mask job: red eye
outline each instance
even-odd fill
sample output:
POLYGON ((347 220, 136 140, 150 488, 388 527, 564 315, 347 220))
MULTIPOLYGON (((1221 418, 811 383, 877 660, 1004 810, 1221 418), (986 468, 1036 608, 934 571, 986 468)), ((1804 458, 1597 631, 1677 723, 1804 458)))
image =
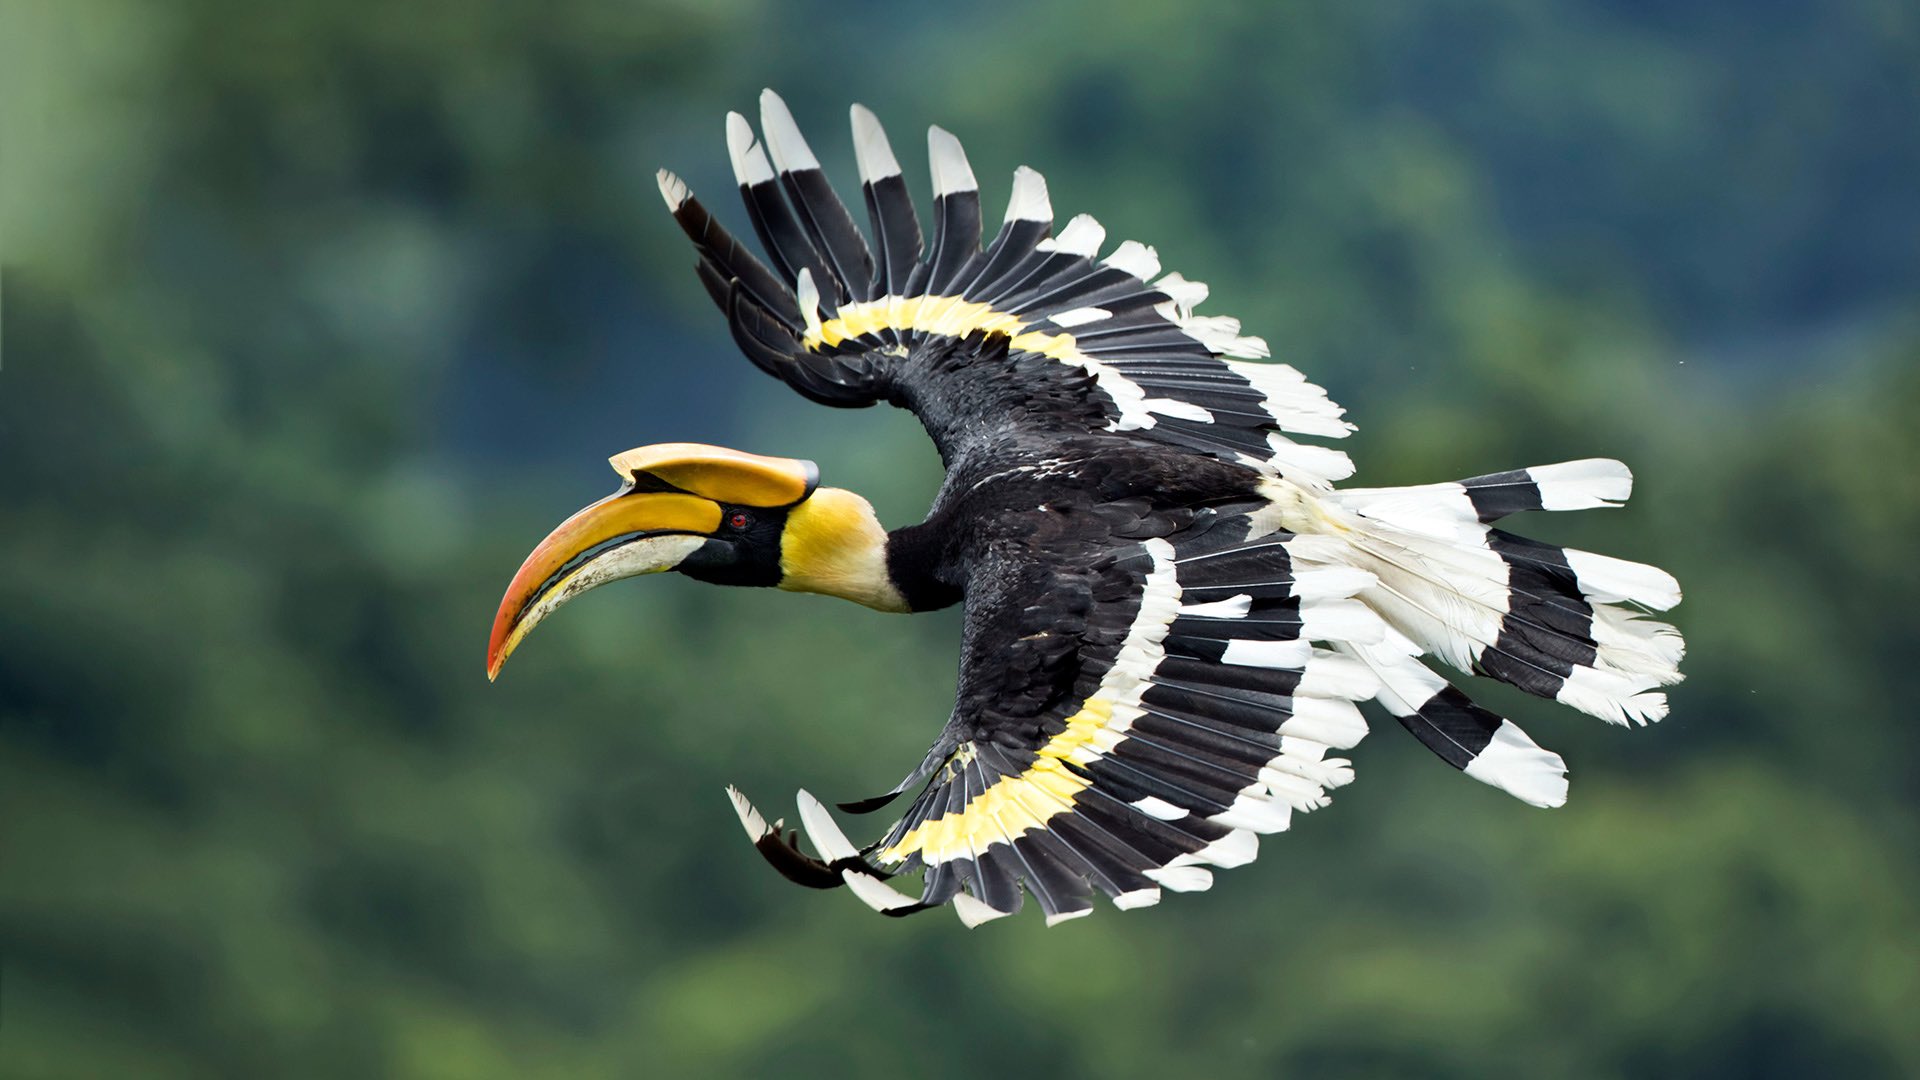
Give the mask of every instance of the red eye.
POLYGON ((747 513, 736 511, 728 519, 728 524, 735 529, 744 529, 750 524, 752 519, 747 513))

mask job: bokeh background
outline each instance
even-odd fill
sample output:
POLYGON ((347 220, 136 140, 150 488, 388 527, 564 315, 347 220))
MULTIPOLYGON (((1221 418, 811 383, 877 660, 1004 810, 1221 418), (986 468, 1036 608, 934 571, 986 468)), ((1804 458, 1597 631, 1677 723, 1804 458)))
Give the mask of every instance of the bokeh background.
POLYGON ((1898 0, 1437 0, 1344 4, 649 2, 462 3, 3 0, 4 354, 0 375, 0 1074, 9 1077, 1154 1076, 1725 1077, 1920 1075, 1920 767, 1912 702, 1920 533, 1920 10, 1898 0), (1056 205, 1148 242, 1351 408, 1363 481, 1412 483, 1602 453, 1627 458, 1640 477, 1630 510, 1524 523, 1527 532, 1668 566, 1684 581, 1689 679, 1656 729, 1627 732, 1510 694, 1486 693, 1572 763, 1570 805, 1539 812, 1446 769, 1389 721, 1355 752, 1360 781, 1203 895, 1045 930, 1034 913, 969 933, 946 914, 896 922, 781 881, 747 849, 720 789, 736 781, 773 811, 801 784, 834 799, 880 791, 917 760, 949 711, 958 619, 886 617, 827 600, 656 579, 595 592, 539 632, 492 687, 481 671, 495 601, 523 553, 561 516, 610 489, 607 453, 682 438, 818 459, 829 481, 870 493, 891 525, 918 520, 938 483, 938 461, 909 416, 807 405, 736 355, 654 190, 653 169, 671 165, 735 221, 720 118, 779 87, 847 191, 849 101, 877 109, 920 188, 919 129, 936 121, 964 138, 994 209, 1018 163, 1047 173, 1056 205))

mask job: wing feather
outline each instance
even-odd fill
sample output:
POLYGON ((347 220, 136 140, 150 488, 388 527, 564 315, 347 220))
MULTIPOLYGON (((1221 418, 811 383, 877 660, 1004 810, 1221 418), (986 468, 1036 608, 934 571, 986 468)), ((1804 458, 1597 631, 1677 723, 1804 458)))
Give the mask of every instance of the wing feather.
POLYGON ((1044 177, 1029 167, 1016 169, 1006 215, 983 251, 981 193, 960 140, 936 126, 927 135, 934 202, 931 243, 926 242, 890 143, 874 114, 856 105, 851 112, 854 148, 873 237, 870 250, 784 103, 769 90, 760 100, 764 145, 739 113, 728 115, 729 148, 743 201, 772 268, 744 258, 678 182, 669 202, 703 254, 703 278, 739 279, 756 306, 738 307, 742 318, 778 321, 794 334, 790 346, 755 328, 739 336, 753 361, 815 399, 840 406, 892 401, 914 410, 947 456, 1005 424, 1010 401, 1027 403, 1013 414, 1023 428, 1069 435, 1098 430, 1246 464, 1320 488, 1352 472, 1343 453, 1295 443, 1281 432, 1336 437, 1350 430, 1325 394, 1287 367, 1243 362, 1267 355, 1264 341, 1243 335, 1234 319, 1194 315, 1206 286, 1162 271, 1154 248, 1129 239, 1100 257, 1107 233, 1094 218, 1078 214, 1055 235, 1053 206, 1044 177), (802 275, 812 277, 819 308, 800 299, 802 275), (774 362, 769 349, 794 352, 794 363, 774 362), (1015 363, 994 363, 1003 347, 1015 363))
MULTIPOLYGON (((1149 903, 1164 889, 1187 892, 1212 886, 1210 867, 1241 866, 1257 854, 1256 834, 1289 828, 1293 813, 1326 805, 1326 791, 1352 779, 1348 763, 1325 752, 1356 743, 1365 730, 1352 701, 1373 696, 1378 685, 1358 661, 1311 647, 1304 638, 1318 608, 1338 604, 1373 579, 1367 574, 1296 573, 1285 536, 1250 539, 1255 524, 1244 518, 1185 525, 1164 538, 1118 543, 1090 569, 1036 551, 1025 563, 980 568, 971 595, 959 704, 932 757, 943 758, 900 818, 853 864, 838 846, 822 847, 823 860, 845 873, 873 878, 921 873, 923 893, 900 901, 861 879, 862 898, 894 915, 952 902, 968 925, 1014 913, 1030 893, 1051 923, 1089 913, 1098 892, 1123 908, 1149 903), (1262 653, 1259 664, 1239 663, 1238 644, 1272 640, 1302 643, 1288 658, 1262 653)), ((1128 530, 1157 519, 1116 505, 1107 517, 1128 530)))

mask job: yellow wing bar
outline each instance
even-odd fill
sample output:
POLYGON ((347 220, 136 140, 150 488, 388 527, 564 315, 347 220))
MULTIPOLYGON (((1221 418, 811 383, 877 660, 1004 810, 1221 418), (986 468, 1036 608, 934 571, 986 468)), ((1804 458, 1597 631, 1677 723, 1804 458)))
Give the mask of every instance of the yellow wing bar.
POLYGON ((1104 699, 1094 698, 1067 721, 1066 727, 1039 750, 1036 759, 1021 773, 999 779, 957 812, 925 821, 878 855, 883 862, 898 862, 917 852, 929 864, 938 863, 982 849, 995 840, 1009 841, 1028 831, 1044 828, 1050 818, 1071 810, 1077 794, 1091 785, 1087 779, 1065 767, 1064 762, 1081 759, 1111 719, 1112 705, 1104 699))

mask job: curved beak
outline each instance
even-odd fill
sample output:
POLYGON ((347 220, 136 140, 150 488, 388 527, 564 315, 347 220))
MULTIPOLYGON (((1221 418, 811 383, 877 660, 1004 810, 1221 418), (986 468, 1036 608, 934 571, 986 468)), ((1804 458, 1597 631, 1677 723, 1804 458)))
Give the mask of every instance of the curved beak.
POLYGON ((630 483, 621 490, 576 512, 547 536, 528 556, 508 586, 494 620, 487 653, 487 674, 490 682, 521 641, 539 623, 573 597, 609 581, 673 569, 721 527, 721 507, 711 499, 679 492, 636 492, 630 483))

